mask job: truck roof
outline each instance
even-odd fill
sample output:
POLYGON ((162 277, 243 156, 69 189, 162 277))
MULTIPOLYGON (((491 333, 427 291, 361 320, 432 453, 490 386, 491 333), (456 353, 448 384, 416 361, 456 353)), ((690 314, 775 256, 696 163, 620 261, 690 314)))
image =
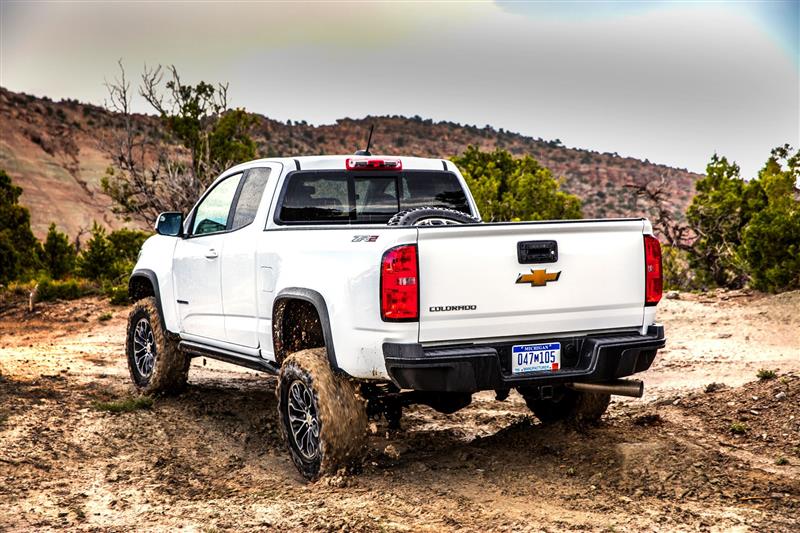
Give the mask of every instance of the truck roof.
POLYGON ((249 161, 235 166, 228 170, 225 174, 250 168, 266 162, 277 162, 290 167, 295 167, 301 170, 344 170, 347 158, 361 159, 365 158, 372 159, 401 159, 403 170, 446 170, 450 171, 456 169, 452 163, 444 159, 423 158, 407 156, 389 155, 380 155, 376 154, 371 156, 349 155, 325 155, 290 157, 267 158, 249 161))

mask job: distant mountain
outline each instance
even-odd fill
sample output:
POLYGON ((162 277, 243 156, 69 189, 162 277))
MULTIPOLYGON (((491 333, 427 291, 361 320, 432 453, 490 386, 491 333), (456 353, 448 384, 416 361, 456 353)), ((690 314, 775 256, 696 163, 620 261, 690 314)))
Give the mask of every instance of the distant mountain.
MULTIPOLYGON (((563 179, 563 188, 581 197, 585 217, 639 216, 646 213, 646 207, 629 185, 664 180, 673 209, 681 217, 693 194, 695 181, 702 176, 684 170, 612 154, 565 147, 558 140, 548 141, 492 128, 426 120, 419 117, 383 116, 339 120, 333 125, 313 126, 303 122, 282 123, 257 114, 259 119, 254 134, 260 157, 320 154, 348 154, 364 146, 369 124, 376 124, 372 152, 377 153, 447 158, 460 153, 470 144, 489 150, 500 147, 516 155, 530 154, 563 179)), ((52 221, 72 236, 90 227, 94 219, 111 229, 138 224, 124 221, 111 211, 112 201, 101 191, 100 180, 110 163, 109 157, 101 150, 97 139, 120 125, 120 117, 100 107, 71 100, 56 102, 0 88, 0 164, 23 189, 22 202, 30 208, 34 233, 41 238, 52 221)), ((156 137, 160 131, 158 118, 150 115, 135 115, 139 130, 156 137)))

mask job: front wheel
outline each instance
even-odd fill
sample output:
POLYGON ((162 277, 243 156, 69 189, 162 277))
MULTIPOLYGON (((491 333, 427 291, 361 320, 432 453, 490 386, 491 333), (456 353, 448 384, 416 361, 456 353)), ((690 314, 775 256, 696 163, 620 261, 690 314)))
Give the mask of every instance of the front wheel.
POLYGON ((288 445, 291 457, 299 472, 308 480, 317 479, 320 475, 335 473, 338 469, 352 466, 360 462, 365 448, 367 420, 365 403, 358 394, 356 387, 350 380, 332 370, 327 359, 325 348, 316 348, 297 352, 287 357, 281 367, 277 390, 279 414, 282 432, 288 445))
POLYGON ((550 399, 541 399, 535 394, 529 394, 524 391, 520 391, 528 407, 543 424, 548 424, 563 421, 570 421, 580 425, 597 423, 606 411, 610 401, 610 395, 577 391, 567 388, 562 388, 550 399))
POLYGON ((136 301, 129 314, 126 343, 126 354, 131 378, 138 391, 145 394, 168 394, 180 392, 185 388, 187 382, 190 359, 179 350, 176 342, 168 337, 167 333, 161 326, 161 317, 154 297, 149 297, 136 301))

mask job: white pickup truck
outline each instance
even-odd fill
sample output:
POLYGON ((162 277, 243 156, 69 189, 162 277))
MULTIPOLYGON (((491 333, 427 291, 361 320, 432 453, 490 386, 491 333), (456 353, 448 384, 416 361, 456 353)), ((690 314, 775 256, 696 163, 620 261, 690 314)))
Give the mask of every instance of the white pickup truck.
POLYGON ((447 414, 466 406, 476 391, 493 390, 501 401, 515 388, 542 422, 570 419, 595 421, 605 412, 611 394, 642 396, 642 382, 619 379, 648 369, 665 341, 663 327, 655 323, 655 307, 661 297, 661 255, 648 220, 631 219, 504 223, 483 223, 459 169, 447 160, 363 155, 261 159, 230 168, 212 184, 189 213, 160 214, 155 235, 145 242, 128 285, 134 305, 129 318, 126 349, 132 381, 145 394, 177 392, 186 384, 190 359, 201 355, 278 375, 278 412, 293 461, 309 480, 359 460, 368 418, 382 415, 397 425, 403 406, 421 402, 447 414))

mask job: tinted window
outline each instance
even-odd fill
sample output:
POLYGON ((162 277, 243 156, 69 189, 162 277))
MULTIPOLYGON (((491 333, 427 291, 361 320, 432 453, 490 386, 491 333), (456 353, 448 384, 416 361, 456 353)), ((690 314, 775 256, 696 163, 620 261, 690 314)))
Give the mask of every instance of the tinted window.
POLYGON ((470 213, 466 195, 457 177, 450 172, 426 171, 407 171, 400 174, 361 175, 335 171, 325 172, 298 172, 291 175, 287 182, 279 218, 282 222, 297 223, 385 223, 397 212, 418 207, 444 207, 470 213))
POLYGON ((470 214, 470 210, 467 201, 466 195, 456 175, 448 172, 428 172, 426 173, 406 173, 401 178, 401 209, 405 210, 420 207, 444 207, 470 214))
POLYGON ((253 168, 247 172, 244 183, 242 187, 235 207, 231 229, 234 230, 251 224, 254 220, 266 185, 271 171, 271 168, 253 168))
POLYGON ((232 203, 242 175, 236 174, 225 179, 217 184, 198 205, 195 213, 192 234, 197 235, 225 231, 232 203))
POLYGON ((354 182, 356 197, 356 220, 362 222, 373 222, 382 223, 387 221, 390 217, 398 212, 399 208, 397 193, 397 182, 396 177, 369 177, 365 178, 357 177, 354 182))
POLYGON ((346 175, 340 174, 321 175, 317 174, 294 174, 288 181, 286 192, 280 214, 281 220, 289 222, 314 221, 347 221, 349 217, 349 206, 348 179, 346 175))

